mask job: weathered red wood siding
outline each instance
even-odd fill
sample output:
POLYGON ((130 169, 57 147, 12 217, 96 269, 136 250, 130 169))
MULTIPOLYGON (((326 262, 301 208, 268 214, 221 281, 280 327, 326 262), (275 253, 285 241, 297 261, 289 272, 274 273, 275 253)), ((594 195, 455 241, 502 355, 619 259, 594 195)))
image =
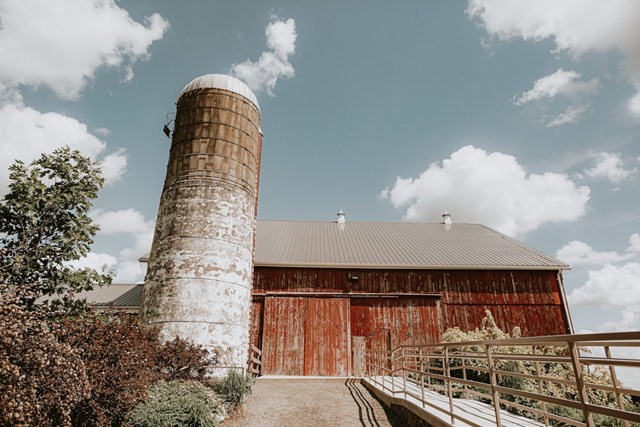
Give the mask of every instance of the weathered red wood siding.
POLYGON ((355 336, 367 337, 367 347, 383 345, 418 344, 437 341, 441 333, 454 326, 467 330, 476 329, 489 308, 501 329, 510 331, 517 325, 525 336, 563 334, 569 331, 567 316, 563 309, 556 271, 428 270, 362 270, 256 267, 254 277, 254 316, 251 328, 251 342, 263 349, 263 372, 270 374, 295 375, 348 375, 351 368, 351 338, 355 336))
MULTIPOLYGON (((264 304, 262 348, 263 352, 262 373, 276 375, 340 376, 348 376, 351 362, 350 349, 349 314, 349 300, 344 298, 274 297, 265 297, 264 304)), ((251 341, 256 342, 258 337, 252 337, 251 341)), ((253 333, 260 328, 252 327, 253 333)))
POLYGON ((258 267, 255 271, 254 294, 269 292, 360 293, 382 293, 387 294, 420 293, 441 295, 443 331, 450 327, 457 326, 464 330, 470 330, 478 326, 487 308, 491 310, 500 327, 510 330, 515 326, 521 327, 523 335, 532 336, 567 333, 569 329, 561 301, 556 271, 444 270, 361 270, 258 267), (358 276, 358 281, 349 280, 349 276, 358 276))
POLYGON ((392 349, 402 345, 435 343, 441 334, 438 298, 430 297, 419 298, 401 297, 399 298, 351 298, 351 335, 365 337, 367 350, 374 348, 382 349, 388 347, 392 349))
POLYGON ((308 298, 306 306, 306 321, 304 359, 304 375, 313 376, 348 376, 350 367, 349 300, 344 298, 308 298))
POLYGON ((279 375, 304 375, 304 345, 306 317, 306 298, 289 298, 269 298, 265 299, 264 307, 262 351, 262 369, 263 373, 279 375))
POLYGON ((252 302, 251 312, 250 335, 250 344, 258 348, 262 348, 262 320, 264 316, 263 310, 264 304, 264 299, 260 298, 254 298, 252 302))

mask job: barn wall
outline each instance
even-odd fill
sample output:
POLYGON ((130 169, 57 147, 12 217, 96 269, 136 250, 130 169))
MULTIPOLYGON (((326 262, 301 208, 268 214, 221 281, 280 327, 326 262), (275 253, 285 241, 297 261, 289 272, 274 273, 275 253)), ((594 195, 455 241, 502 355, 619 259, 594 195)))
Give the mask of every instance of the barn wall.
POLYGON ((490 309, 500 327, 509 331, 518 325, 525 336, 563 334, 569 332, 567 319, 562 306, 556 271, 447 270, 380 270, 255 267, 254 295, 284 292, 326 293, 373 293, 388 294, 419 293, 440 295, 441 311, 441 332, 451 327, 457 326, 464 330, 471 330, 478 326, 486 309, 490 309), (348 280, 353 276, 357 276, 358 280, 348 280))

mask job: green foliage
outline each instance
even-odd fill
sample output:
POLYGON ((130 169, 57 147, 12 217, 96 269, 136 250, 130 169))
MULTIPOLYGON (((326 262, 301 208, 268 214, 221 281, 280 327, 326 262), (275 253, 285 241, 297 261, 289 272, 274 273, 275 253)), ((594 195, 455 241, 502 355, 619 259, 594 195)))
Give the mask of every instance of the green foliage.
POLYGON ((235 370, 230 370, 227 374, 223 381, 219 382, 213 384, 213 388, 218 394, 222 396, 225 401, 235 407, 236 406, 244 401, 251 388, 252 380, 248 377, 235 370))
POLYGON ((134 427, 172 427, 176 426, 193 427, 216 427, 217 423, 214 415, 216 408, 220 407, 221 403, 214 393, 199 382, 193 381, 176 381, 168 382, 160 381, 151 388, 148 400, 134 408, 129 417, 128 422, 134 427))
POLYGON ((10 168, 9 192, 0 203, 0 283, 6 285, 5 291, 11 289, 19 296, 27 309, 33 309, 39 297, 52 297, 45 302, 64 306, 69 310, 83 310, 84 304, 73 299, 73 294, 94 287, 110 283, 110 276, 88 268, 76 270, 70 267, 69 263, 80 258, 88 253, 98 227, 93 225, 88 213, 104 181, 100 174, 100 165, 66 147, 55 150, 52 154, 44 154, 28 166, 18 160, 10 168))
POLYGON ((98 164, 67 148, 61 148, 27 165, 17 160, 11 167, 9 192, 0 203, 0 426, 69 426, 116 427, 124 425, 128 412, 147 397, 148 386, 159 379, 197 376, 205 373, 209 362, 206 351, 182 340, 177 339, 164 345, 159 342, 159 329, 142 327, 137 317, 119 313, 97 313, 88 309, 85 302, 74 299, 74 293, 110 283, 110 276, 91 269, 72 269, 69 263, 87 254, 97 229, 88 215, 92 203, 103 183, 98 164))

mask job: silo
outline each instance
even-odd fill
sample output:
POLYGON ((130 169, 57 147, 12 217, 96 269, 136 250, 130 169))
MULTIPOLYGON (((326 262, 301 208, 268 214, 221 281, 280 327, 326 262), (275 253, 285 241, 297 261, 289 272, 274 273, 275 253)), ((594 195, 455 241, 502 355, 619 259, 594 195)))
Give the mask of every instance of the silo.
POLYGON ((260 113, 258 102, 252 91, 241 81, 226 75, 212 74, 196 78, 184 88, 179 97, 166 177, 158 214, 141 303, 141 321, 162 326, 162 339, 171 340, 177 335, 202 345, 218 357, 218 368, 212 375, 223 375, 228 367, 246 367, 248 353, 255 224, 262 138, 259 125, 260 113))

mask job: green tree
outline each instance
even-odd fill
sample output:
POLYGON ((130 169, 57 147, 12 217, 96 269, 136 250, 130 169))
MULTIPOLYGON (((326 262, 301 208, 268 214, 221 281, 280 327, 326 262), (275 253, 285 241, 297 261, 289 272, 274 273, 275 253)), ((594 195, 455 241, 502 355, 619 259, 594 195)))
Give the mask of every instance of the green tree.
POLYGON ((27 309, 33 309, 37 299, 54 307, 61 306, 70 311, 86 308, 85 301, 76 301, 73 297, 75 293, 110 283, 111 276, 105 269, 101 273, 89 268, 75 269, 69 263, 79 259, 88 253, 98 227, 92 223, 88 213, 104 182, 99 164, 81 155, 78 151, 64 147, 42 156, 27 166, 18 159, 10 168, 9 192, 0 203, 0 283, 3 292, 15 292, 27 309))

